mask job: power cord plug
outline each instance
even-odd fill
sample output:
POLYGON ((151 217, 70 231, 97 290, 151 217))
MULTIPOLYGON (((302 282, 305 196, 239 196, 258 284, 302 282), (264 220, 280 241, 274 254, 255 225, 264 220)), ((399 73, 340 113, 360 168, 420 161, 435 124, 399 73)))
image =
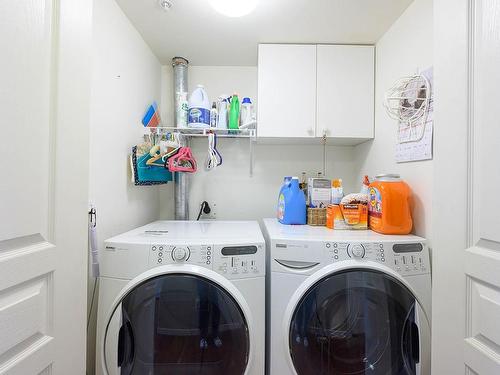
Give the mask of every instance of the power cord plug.
POLYGON ((209 204, 207 201, 203 201, 201 204, 199 213, 197 219, 197 221, 199 221, 201 217, 202 214, 206 214, 207 215, 211 213, 211 209, 209 204))

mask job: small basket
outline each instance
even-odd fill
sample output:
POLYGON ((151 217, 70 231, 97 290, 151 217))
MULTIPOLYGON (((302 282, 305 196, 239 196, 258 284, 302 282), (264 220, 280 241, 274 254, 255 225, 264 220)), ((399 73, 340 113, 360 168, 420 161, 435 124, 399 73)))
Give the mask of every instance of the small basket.
POLYGON ((307 211, 307 224, 313 226, 325 226, 326 224, 327 213, 327 209, 325 208, 308 208, 307 211))

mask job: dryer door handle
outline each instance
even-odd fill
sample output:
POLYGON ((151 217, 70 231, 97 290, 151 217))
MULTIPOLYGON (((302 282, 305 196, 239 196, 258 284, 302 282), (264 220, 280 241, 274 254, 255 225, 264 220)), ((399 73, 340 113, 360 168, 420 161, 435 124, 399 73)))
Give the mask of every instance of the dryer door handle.
POLYGON ((134 358, 135 351, 135 347, 134 338, 132 327, 130 321, 126 321, 120 328, 118 338, 118 359, 117 363, 118 367, 126 366, 132 363, 134 358))
POLYGON ((418 325, 414 323, 411 323, 411 350, 413 359, 415 363, 419 363, 420 361, 420 346, 419 329, 418 325))
POLYGON ((421 315, 423 315, 423 311, 417 300, 415 303, 415 318, 413 323, 412 321, 411 329, 412 337, 411 348, 413 360, 415 361, 416 370, 416 374, 418 375, 422 373, 422 365, 421 361, 422 357, 422 347, 420 334, 421 328, 421 315))
POLYGON ((293 269, 297 269, 301 270, 306 269, 310 269, 315 267, 320 264, 319 262, 315 262, 297 261, 286 260, 278 259, 274 259, 276 262, 285 267, 293 269))

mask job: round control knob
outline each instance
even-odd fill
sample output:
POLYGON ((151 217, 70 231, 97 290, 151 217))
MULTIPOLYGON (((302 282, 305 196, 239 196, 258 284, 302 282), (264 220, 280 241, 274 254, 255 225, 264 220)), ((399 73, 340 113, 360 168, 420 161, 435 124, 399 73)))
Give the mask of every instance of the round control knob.
POLYGON ((186 259, 188 255, 188 251, 184 248, 182 248, 178 247, 180 248, 175 248, 173 251, 172 256, 175 262, 176 261, 181 261, 186 259))
POLYGON ((363 246, 360 244, 354 244, 350 246, 350 251, 353 257, 358 258, 363 258, 365 254, 365 250, 363 246))

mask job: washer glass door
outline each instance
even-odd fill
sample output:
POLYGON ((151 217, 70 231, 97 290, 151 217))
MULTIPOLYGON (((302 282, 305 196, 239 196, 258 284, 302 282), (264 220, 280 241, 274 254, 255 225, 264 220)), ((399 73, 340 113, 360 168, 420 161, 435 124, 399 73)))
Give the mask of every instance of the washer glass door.
POLYGON ((247 366, 249 353, 249 337, 248 326, 243 313, 234 298, 221 286, 206 278, 189 274, 166 274, 149 279, 140 284, 125 295, 112 317, 105 339, 106 345, 106 360, 109 373, 122 375, 169 374, 183 375, 192 374, 208 375, 231 374, 237 375, 244 374, 247 366))
POLYGON ((417 373, 419 358, 419 332, 415 298, 405 286, 393 277, 379 271, 362 269, 351 269, 330 275, 320 280, 304 294, 293 313, 289 333, 289 349, 293 364, 298 375, 355 374, 386 375, 413 375, 417 373))

